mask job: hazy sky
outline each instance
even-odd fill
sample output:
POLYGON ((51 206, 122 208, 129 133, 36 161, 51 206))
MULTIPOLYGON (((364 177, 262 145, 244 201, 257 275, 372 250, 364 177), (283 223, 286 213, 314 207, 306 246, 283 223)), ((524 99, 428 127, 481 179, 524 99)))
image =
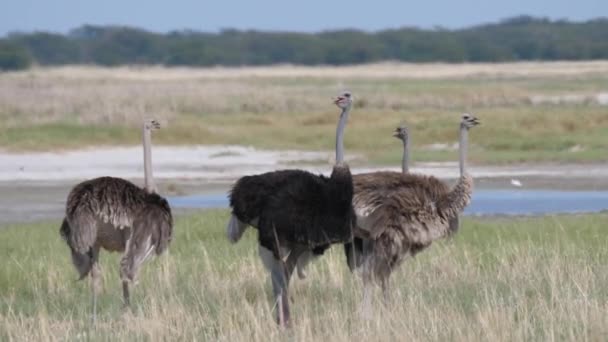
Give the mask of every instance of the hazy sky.
POLYGON ((86 23, 103 25, 112 24, 133 26, 159 32, 177 29, 190 29, 206 31, 216 31, 222 28, 303 31, 316 31, 339 28, 355 28, 367 30, 375 30, 405 26, 431 27, 438 25, 449 28, 456 28, 494 21, 521 14, 577 21, 608 16, 608 0, 418 0, 414 1, 400 0, 302 0, 298 1, 282 0, 224 0, 216 1, 194 0, 100 0, 96 1, 76 0, 2 0, 0 8, 0 36, 12 31, 28 31, 39 30, 65 32, 86 23))

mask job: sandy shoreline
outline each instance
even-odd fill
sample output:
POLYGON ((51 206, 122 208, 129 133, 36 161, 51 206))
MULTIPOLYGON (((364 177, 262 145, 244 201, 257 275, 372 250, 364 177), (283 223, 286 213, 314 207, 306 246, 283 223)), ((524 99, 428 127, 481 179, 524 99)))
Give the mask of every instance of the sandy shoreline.
MULTIPOLYGON (((312 172, 330 174, 333 154, 330 152, 260 150, 250 147, 219 145, 213 146, 155 146, 153 154, 154 175, 159 181, 182 180, 195 180, 199 182, 216 183, 231 182, 243 175, 259 173, 284 168, 303 168, 312 172)), ((26 184, 32 182, 72 182, 108 175, 131 179, 140 179, 143 174, 142 147, 113 147, 59 152, 29 153, 16 153, 0 152, 0 182, 22 182, 26 184)), ((504 166, 489 166, 471 165, 470 172, 477 178, 555 177, 568 179, 575 178, 608 178, 608 164, 524 164, 504 166)), ((414 172, 430 174, 447 179, 458 177, 458 168, 455 162, 415 163, 412 168, 414 172)), ((380 170, 399 170, 399 166, 361 166, 357 156, 350 156, 355 160, 351 164, 354 173, 380 170)))
MULTIPOLYGON (((51 153, 10 153, 0 152, 0 224, 60 218, 64 208, 65 199, 72 186, 82 180, 100 176, 109 175, 133 180, 137 184, 143 184, 142 156, 141 147, 113 147, 51 153)), ((179 196, 195 194, 215 194, 226 193, 232 183, 241 176, 285 168, 301 168, 317 173, 330 174, 331 168, 332 152, 280 151, 257 150, 249 147, 235 146, 187 146, 177 147, 155 146, 153 154, 154 172, 161 193, 167 196, 179 196)), ((608 190, 608 164, 587 164, 583 165, 569 164, 526 164, 506 166, 487 166, 471 165, 471 172, 476 180, 476 187, 483 189, 511 188, 524 189, 581 190, 608 190), (513 186, 519 182, 521 186, 513 186)), ((457 164, 452 162, 443 163, 418 163, 413 165, 412 172, 431 174, 452 183, 458 175, 457 164)), ((361 167, 355 159, 352 164, 353 174, 378 170, 390 170, 399 171, 399 167, 361 167)))

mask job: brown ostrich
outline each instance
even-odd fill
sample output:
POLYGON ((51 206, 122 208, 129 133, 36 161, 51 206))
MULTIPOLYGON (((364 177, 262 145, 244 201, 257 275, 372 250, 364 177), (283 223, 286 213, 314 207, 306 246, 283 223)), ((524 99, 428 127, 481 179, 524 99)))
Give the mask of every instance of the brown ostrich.
MULTIPOLYGON (((479 124, 478 119, 468 114, 463 114, 460 126, 460 177, 456 185, 451 189, 444 183, 432 176, 393 172, 378 172, 353 175, 354 192, 353 205, 357 218, 357 226, 355 230, 355 240, 351 248, 346 249, 349 266, 353 269, 362 264, 363 268, 363 278, 365 286, 364 307, 369 307, 371 283, 379 283, 386 298, 388 294, 389 278, 393 270, 409 255, 413 256, 431 245, 433 241, 452 234, 458 229, 458 216, 470 202, 473 186, 473 179, 466 171, 466 159, 468 130, 479 124)), ((404 170, 408 171, 406 162, 404 170)))
POLYGON ((85 181, 74 186, 68 196, 66 206, 66 215, 61 226, 60 233, 70 249, 73 262, 81 280, 90 274, 92 282, 93 304, 92 321, 96 320, 97 295, 100 285, 100 272, 98 264, 99 253, 102 248, 108 251, 124 252, 120 264, 120 275, 122 282, 124 305, 130 306, 129 284, 134 281, 140 267, 154 251, 158 256, 166 249, 172 238, 173 221, 170 207, 167 201, 156 193, 151 166, 151 130, 159 129, 160 125, 154 119, 144 122, 143 131, 145 185, 143 189, 124 179, 109 177, 102 177, 85 181))

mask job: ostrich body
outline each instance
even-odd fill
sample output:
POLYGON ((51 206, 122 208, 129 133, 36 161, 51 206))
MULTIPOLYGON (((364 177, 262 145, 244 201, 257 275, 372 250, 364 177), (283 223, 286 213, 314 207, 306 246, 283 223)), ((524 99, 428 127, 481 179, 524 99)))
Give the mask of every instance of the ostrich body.
MULTIPOLYGON (((354 237, 353 241, 348 243, 344 244, 344 250, 349 268, 352 271, 361 266, 363 259, 363 240, 358 237, 354 237)), ((409 149, 409 129, 403 124, 395 129, 392 136, 402 141, 403 145, 403 149, 401 165, 403 174, 407 174, 409 171, 409 155, 410 157, 409 149)), ((298 269, 299 273, 303 273, 303 272, 298 269)), ((367 240, 366 243, 370 243, 367 240)))
MULTIPOLYGON (((480 123, 475 117, 465 114, 460 124, 460 177, 456 185, 451 189, 444 183, 432 176, 393 172, 378 172, 354 175, 353 180, 355 191, 353 206, 357 216, 357 226, 355 232, 354 250, 360 252, 360 256, 353 255, 352 249, 346 248, 347 260, 351 269, 363 264, 363 277, 365 285, 364 305, 369 305, 369 283, 374 282, 379 283, 386 297, 388 293, 388 281, 393 269, 399 265, 408 255, 413 256, 430 246, 434 240, 453 234, 458 228, 458 216, 470 202, 473 186, 473 179, 466 171, 465 165, 468 129, 480 123)), ((404 163, 404 170, 407 170, 407 163, 404 163)))
POLYGON ((320 255, 333 243, 344 243, 352 240, 352 228, 355 218, 352 206, 353 192, 352 177, 348 166, 343 162, 343 134, 352 103, 351 93, 344 93, 334 101, 342 109, 336 135, 336 162, 330 176, 317 175, 301 170, 284 170, 243 177, 236 182, 230 194, 230 204, 232 208, 232 215, 227 227, 228 238, 234 243, 240 239, 248 224, 258 229, 259 252, 265 267, 270 271, 274 297, 277 303, 277 320, 281 326, 289 325, 290 318, 288 292, 289 280, 300 259, 308 260, 314 255, 320 255))
POLYGON ((93 303, 93 321, 96 317, 97 295, 101 275, 98 264, 98 257, 101 249, 124 253, 120 263, 120 273, 123 289, 123 299, 126 307, 130 304, 129 286, 136 278, 139 268, 154 251, 158 256, 165 250, 171 241, 173 224, 171 210, 167 201, 155 192, 155 187, 152 175, 150 138, 151 130, 161 128, 155 120, 144 122, 143 133, 145 181, 145 188, 143 189, 124 179, 111 177, 101 177, 85 181, 76 185, 69 193, 66 205, 66 215, 61 226, 60 233, 70 249, 73 263, 82 280, 90 274, 92 281, 93 303))
MULTIPOLYGON (((344 245, 348 265, 351 271, 352 271, 362 265, 363 259, 363 241, 361 238, 355 237, 352 242, 344 245)), ((410 139, 409 129, 403 124, 394 129, 393 136, 402 141, 403 147, 401 166, 402 166, 402 174, 409 174, 410 139)), ((446 193, 450 191, 450 187, 432 176, 428 181, 438 193, 446 193)), ((450 234, 455 234, 459 228, 459 215, 449 219, 450 230, 449 230, 450 234)))

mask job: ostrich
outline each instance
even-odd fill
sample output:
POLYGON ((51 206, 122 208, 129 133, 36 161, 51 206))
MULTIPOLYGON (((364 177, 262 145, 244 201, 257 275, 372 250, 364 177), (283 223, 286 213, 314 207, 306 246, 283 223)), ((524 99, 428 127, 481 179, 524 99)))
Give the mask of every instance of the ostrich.
POLYGON ((230 204, 233 212, 226 229, 231 242, 236 243, 241 237, 248 224, 258 229, 259 253, 263 263, 270 272, 274 298, 277 304, 277 321, 282 326, 288 326, 290 322, 288 292, 289 280, 300 258, 308 259, 321 254, 333 243, 343 243, 351 240, 355 216, 352 206, 353 192, 352 178, 348 165, 344 162, 343 133, 352 104, 353 96, 346 91, 333 102, 342 109, 336 133, 336 162, 330 176, 317 175, 301 170, 283 170, 239 178, 230 192, 230 204))
POLYGON ((152 175, 151 158, 151 131, 161 127, 156 120, 145 120, 143 127, 145 186, 144 190, 123 178, 101 177, 85 181, 74 186, 68 196, 66 206, 66 214, 59 232, 70 248, 72 260, 81 280, 90 274, 92 282, 93 321, 96 321, 97 297, 101 273, 98 264, 98 257, 101 248, 110 251, 124 252, 120 265, 120 276, 122 281, 123 297, 125 308, 130 305, 129 285, 135 280, 139 268, 154 251, 158 256, 167 248, 172 238, 173 221, 170 206, 164 198, 157 194, 152 175))
MULTIPOLYGON (((361 238, 355 237, 352 242, 345 244, 344 245, 347 263, 351 271, 360 266, 363 261, 362 257, 363 251, 363 241, 361 238)), ((397 138, 402 141, 403 145, 402 163, 402 173, 405 174, 409 173, 409 157, 410 155, 409 150, 410 138, 409 129, 403 124, 394 129, 393 137, 397 138)), ((449 219, 449 226, 450 224, 449 234, 452 235, 456 233, 459 228, 459 215, 449 219)), ((449 191, 449 187, 445 183, 445 192, 449 191)), ((298 272, 302 272, 299 269, 298 272)))
POLYGON ((360 252, 361 257, 354 258, 352 248, 346 248, 347 260, 351 270, 363 263, 363 279, 365 284, 364 307, 369 307, 369 283, 379 282, 386 300, 388 293, 389 278, 392 270, 400 264, 407 255, 413 256, 431 245, 433 241, 454 233, 458 228, 458 216, 470 202, 473 186, 473 179, 466 171, 466 158, 468 130, 479 124, 478 119, 468 114, 463 114, 460 126, 460 177, 456 185, 451 189, 435 177, 408 173, 380 172, 354 175, 353 180, 355 191, 353 205, 357 218, 357 225, 355 231, 354 250, 360 252))
MULTIPOLYGON (((354 241, 344 244, 344 250, 349 268, 352 272, 363 263, 363 239, 356 237, 352 240, 354 241)), ((409 130, 403 123, 393 131, 392 136, 402 141, 403 145, 402 163, 402 173, 405 174, 409 172, 409 130)), ((298 263, 298 274, 304 275, 303 267, 304 267, 305 260, 298 263)))

